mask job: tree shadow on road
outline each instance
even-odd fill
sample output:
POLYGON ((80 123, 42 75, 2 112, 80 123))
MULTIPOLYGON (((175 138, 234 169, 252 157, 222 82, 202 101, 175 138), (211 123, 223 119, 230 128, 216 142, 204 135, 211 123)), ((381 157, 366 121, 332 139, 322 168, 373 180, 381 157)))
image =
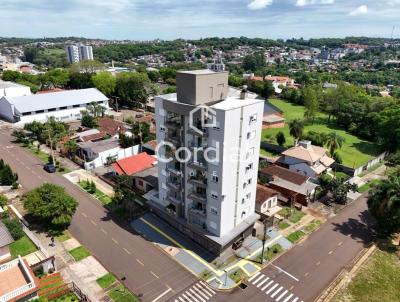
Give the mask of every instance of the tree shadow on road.
POLYGON ((366 245, 371 244, 373 237, 376 233, 374 221, 372 217, 367 210, 365 210, 359 214, 359 218, 357 219, 351 218, 346 221, 342 223, 333 223, 332 225, 334 226, 333 230, 341 233, 352 238, 353 239, 366 245))

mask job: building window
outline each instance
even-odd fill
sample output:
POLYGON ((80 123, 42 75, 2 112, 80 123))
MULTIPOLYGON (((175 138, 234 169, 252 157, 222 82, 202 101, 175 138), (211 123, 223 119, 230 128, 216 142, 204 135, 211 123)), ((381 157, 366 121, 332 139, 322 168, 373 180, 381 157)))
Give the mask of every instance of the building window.
POLYGON ((250 200, 251 196, 251 193, 247 193, 246 195, 246 199, 249 200, 250 200))
POLYGON ((246 200, 245 198, 242 198, 242 205, 245 204, 246 200))
POLYGON ((252 131, 247 133, 247 139, 254 139, 256 135, 256 131, 254 130, 252 131))
POLYGON ((246 159, 250 158, 253 154, 254 156, 255 148, 253 147, 249 149, 246 153, 246 159))
POLYGON ((143 180, 138 180, 138 184, 139 186, 143 186, 143 180))
POLYGON ((212 198, 217 200, 218 198, 218 194, 214 192, 212 192, 211 195, 212 198))
POLYGON ((166 130, 165 126, 162 126, 161 124, 160 129, 161 132, 166 132, 166 130))
POLYGON ((78 104, 77 105, 73 105, 73 108, 78 108, 82 105, 78 104))
POLYGON ((250 185, 251 185, 252 181, 251 177, 249 180, 248 178, 247 184, 250 185))
POLYGON ((212 181, 216 183, 220 182, 219 181, 219 178, 216 172, 217 171, 213 171, 212 177, 212 181))
POLYGON ((26 112, 22 113, 22 116, 26 116, 31 115, 31 112, 26 112))
POLYGON ((246 173, 253 169, 253 163, 250 163, 250 164, 246 166, 245 171, 246 173))
POLYGON ((61 110, 65 110, 69 107, 65 106, 63 107, 58 108, 61 110))
POLYGON ((216 208, 214 207, 210 207, 210 212, 215 215, 218 215, 218 212, 216 208))
POLYGON ((250 116, 249 124, 251 124, 257 121, 257 114, 254 114, 250 116))
POLYGON ((38 110, 37 109, 36 114, 44 113, 44 110, 38 110))

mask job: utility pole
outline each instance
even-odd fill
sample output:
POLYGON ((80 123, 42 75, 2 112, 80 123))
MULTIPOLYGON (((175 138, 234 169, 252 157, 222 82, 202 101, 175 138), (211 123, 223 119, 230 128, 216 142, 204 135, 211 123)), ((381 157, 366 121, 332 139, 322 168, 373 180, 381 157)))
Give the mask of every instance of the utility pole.
POLYGON ((50 144, 50 148, 52 161, 54 166, 56 166, 55 158, 54 156, 53 149, 53 145, 51 137, 51 133, 49 125, 48 127, 48 133, 50 144))

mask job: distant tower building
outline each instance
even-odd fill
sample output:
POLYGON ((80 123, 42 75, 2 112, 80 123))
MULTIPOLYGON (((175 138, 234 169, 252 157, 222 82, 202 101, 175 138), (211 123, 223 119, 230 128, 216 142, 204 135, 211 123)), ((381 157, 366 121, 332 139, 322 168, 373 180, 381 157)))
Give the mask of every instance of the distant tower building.
POLYGON ((68 45, 66 48, 67 61, 71 64, 79 62, 80 59, 79 50, 78 46, 74 45, 68 45))
POLYGON ((93 51, 92 46, 80 45, 79 46, 79 53, 80 59, 81 61, 86 60, 93 60, 93 51))
POLYGON ((207 69, 217 72, 221 72, 225 71, 225 64, 223 63, 222 56, 222 51, 219 51, 213 63, 211 63, 207 64, 207 69))
POLYGON ((81 45, 83 44, 79 44, 77 45, 68 45, 66 48, 67 59, 69 63, 73 64, 74 63, 85 60, 93 60, 93 51, 91 46, 81 45))

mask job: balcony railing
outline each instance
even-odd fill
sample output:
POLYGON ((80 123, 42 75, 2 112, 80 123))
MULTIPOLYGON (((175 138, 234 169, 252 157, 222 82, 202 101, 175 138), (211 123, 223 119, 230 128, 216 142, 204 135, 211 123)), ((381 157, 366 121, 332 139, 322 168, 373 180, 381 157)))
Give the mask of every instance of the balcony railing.
POLYGON ((175 195, 167 194, 167 199, 173 203, 176 204, 181 204, 182 202, 182 201, 181 197, 179 197, 175 195))
POLYGON ((190 141, 189 143, 189 147, 194 148, 202 149, 207 148, 208 144, 208 142, 206 141, 197 142, 195 141, 190 141))
POLYGON ((175 129, 180 129, 182 128, 182 124, 181 119, 180 117, 166 117, 165 120, 165 125, 170 128, 175 129))
POLYGON ((207 162, 203 159, 195 161, 194 160, 190 161, 189 161, 188 165, 191 167, 196 169, 207 170, 207 166, 208 166, 207 162))
POLYGON ((180 182, 175 181, 167 180, 166 185, 167 183, 167 186, 175 190, 181 190, 182 187, 180 182))
POLYGON ((208 128, 204 128, 200 126, 198 128, 196 125, 196 127, 198 131, 195 131, 193 128, 189 127, 187 131, 187 133, 198 136, 208 136, 208 128))
POLYGON ((172 163, 168 163, 166 168, 167 168, 168 171, 171 172, 176 175, 182 175, 182 173, 181 169, 180 164, 176 164, 175 162, 170 162, 172 163))
POLYGON ((205 202, 207 201, 207 196, 205 192, 202 193, 194 190, 189 193, 188 197, 194 200, 196 200, 204 203, 205 202))
POLYGON ((193 184, 198 186, 205 187, 207 186, 207 178, 205 177, 192 176, 190 177, 189 178, 189 182, 193 184))

